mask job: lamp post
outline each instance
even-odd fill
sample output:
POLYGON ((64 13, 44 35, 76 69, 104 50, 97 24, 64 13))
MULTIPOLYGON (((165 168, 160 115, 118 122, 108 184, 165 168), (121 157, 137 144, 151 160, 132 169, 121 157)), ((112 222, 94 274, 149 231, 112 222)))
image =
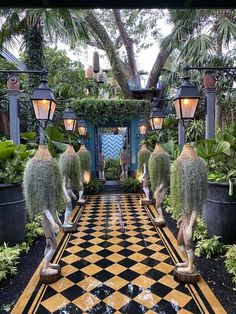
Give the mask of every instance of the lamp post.
POLYGON ((63 119, 65 130, 67 131, 69 138, 69 144, 71 144, 71 133, 75 130, 76 124, 76 116, 74 112, 71 108, 67 108, 64 112, 63 115, 62 119, 63 119))
POLYGON ((44 144, 45 142, 45 136, 44 131, 48 121, 52 121, 56 106, 56 104, 54 96, 52 91, 49 87, 47 83, 48 81, 44 79, 43 79, 39 87, 33 90, 33 94, 31 98, 31 102, 32 102, 36 118, 40 123, 40 139, 39 144, 44 144))
POLYGON ((20 144, 20 131, 19 110, 19 97, 20 93, 19 86, 20 86, 19 81, 19 74, 23 74, 21 73, 27 74, 40 75, 44 76, 47 75, 47 71, 43 70, 0 70, 0 76, 6 79, 7 83, 8 90, 9 110, 9 115, 10 135, 10 139, 16 144, 20 144))
POLYGON ((205 71, 204 84, 204 91, 206 95, 207 101, 206 127, 206 139, 209 139, 214 138, 215 132, 215 98, 216 82, 223 78, 226 78, 231 80, 236 81, 236 67, 192 67, 187 64, 186 64, 183 69, 187 74, 189 70, 205 71))
POLYGON ((176 113, 176 116, 179 121, 178 129, 179 141, 179 145, 183 146, 185 143, 185 133, 184 120, 190 119, 194 118, 198 103, 199 103, 200 95, 196 86, 193 85, 190 80, 190 77, 185 77, 184 76, 182 85, 178 88, 175 95, 173 100, 176 113))

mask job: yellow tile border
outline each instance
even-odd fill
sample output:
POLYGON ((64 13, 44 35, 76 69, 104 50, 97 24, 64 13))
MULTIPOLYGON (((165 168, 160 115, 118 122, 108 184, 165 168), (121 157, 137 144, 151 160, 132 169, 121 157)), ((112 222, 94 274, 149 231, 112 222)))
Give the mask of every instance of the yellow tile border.
MULTIPOLYGON (((15 305, 11 313, 12 314, 19 314, 23 312, 32 294, 36 287, 39 282, 39 276, 40 268, 41 270, 43 264, 43 260, 42 260, 37 268, 34 273, 32 277, 15 305)), ((58 235, 57 237, 57 241, 59 249, 54 259, 54 262, 57 262, 64 251, 65 245, 68 243, 71 233, 65 234, 61 231, 58 235)), ((42 298, 47 285, 42 284, 37 293, 37 295, 32 304, 28 313, 29 314, 31 314, 35 312, 40 304, 40 302, 39 302, 42 298)), ((83 204, 80 208, 78 204, 74 209, 72 213, 72 216, 71 221, 77 221, 80 217, 85 206, 83 204)))
MULTIPOLYGON (((221 304, 208 285, 205 281, 202 277, 202 275, 197 285, 204 296, 213 310, 215 314, 227 314, 227 313, 221 304)), ((181 254, 176 239, 172 233, 167 227, 159 228, 154 225, 154 226, 158 233, 161 239, 165 245, 174 263, 179 262, 179 260, 171 248, 170 245, 163 234, 163 230, 166 235, 175 249, 181 257, 181 254)), ((187 284, 186 287, 187 286, 193 298, 196 302, 198 304, 202 307, 201 313, 206 314, 210 313, 209 312, 206 307, 201 298, 195 287, 191 284, 187 284)), ((147 205, 149 206, 145 206, 145 208, 152 222, 153 222, 152 217, 158 217, 158 214, 153 205, 147 205)), ((143 193, 141 196, 143 197, 143 193)))

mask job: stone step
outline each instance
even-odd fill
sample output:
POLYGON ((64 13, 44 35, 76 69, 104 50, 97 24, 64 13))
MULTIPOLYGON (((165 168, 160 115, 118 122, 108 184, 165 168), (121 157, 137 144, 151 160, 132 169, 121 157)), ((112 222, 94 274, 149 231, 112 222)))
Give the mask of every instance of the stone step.
POLYGON ((102 193, 121 193, 123 190, 121 186, 121 182, 119 181, 106 181, 102 186, 102 193))

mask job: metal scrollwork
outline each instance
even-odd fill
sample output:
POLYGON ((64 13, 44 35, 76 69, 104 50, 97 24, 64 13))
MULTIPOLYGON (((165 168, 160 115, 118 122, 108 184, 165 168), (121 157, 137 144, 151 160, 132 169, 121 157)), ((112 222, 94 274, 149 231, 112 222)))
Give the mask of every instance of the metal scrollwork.
POLYGON ((19 80, 19 76, 16 74, 12 73, 12 74, 7 75, 7 82, 11 84, 17 84, 19 80))

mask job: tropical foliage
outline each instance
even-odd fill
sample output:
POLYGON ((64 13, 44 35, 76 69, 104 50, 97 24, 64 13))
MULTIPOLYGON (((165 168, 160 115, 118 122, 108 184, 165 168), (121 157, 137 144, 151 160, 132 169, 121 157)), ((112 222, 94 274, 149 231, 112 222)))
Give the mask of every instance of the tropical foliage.
POLYGON ((22 182, 23 178, 23 174, 27 160, 36 152, 33 150, 27 150, 25 145, 22 144, 18 145, 14 144, 12 140, 6 140, 4 141, 0 141, 0 183, 17 183, 22 182))
POLYGON ((206 162, 207 167, 209 172, 208 178, 213 181, 223 181, 229 182, 229 194, 232 195, 233 193, 233 186, 235 182, 236 178, 236 165, 235 161, 236 155, 236 124, 234 123, 225 130, 224 131, 220 131, 216 134, 215 139, 202 141, 196 145, 196 150, 199 156, 203 158, 206 162))

